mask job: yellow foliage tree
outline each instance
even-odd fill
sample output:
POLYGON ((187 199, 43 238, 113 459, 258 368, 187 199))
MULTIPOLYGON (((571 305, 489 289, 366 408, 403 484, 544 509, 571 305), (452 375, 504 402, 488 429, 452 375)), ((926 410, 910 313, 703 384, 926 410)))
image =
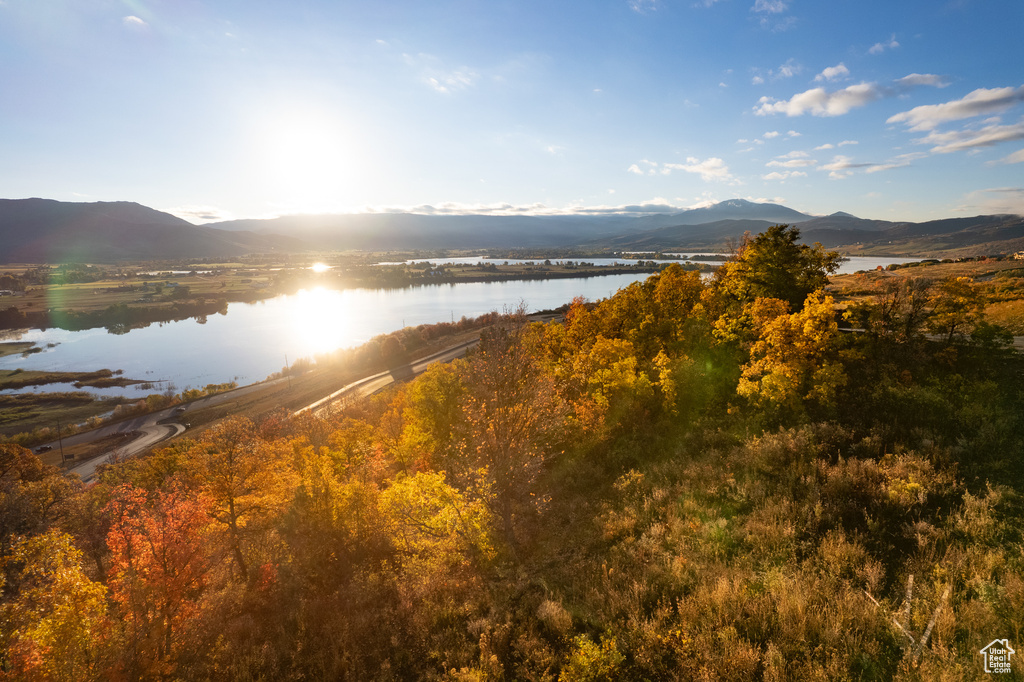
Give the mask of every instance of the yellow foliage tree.
POLYGON ((105 588, 87 577, 81 567, 82 554, 74 545, 69 535, 52 530, 18 543, 0 571, 0 587, 14 591, 15 597, 0 607, 0 635, 6 660, 1 667, 14 674, 14 679, 77 680, 98 679, 98 652, 106 611, 105 588), (3 585, 5 572, 12 576, 10 585, 3 585))
POLYGON ((928 322, 929 331, 944 336, 947 344, 951 343, 956 337, 970 334, 983 319, 986 298, 969 277, 957 277, 946 279, 939 283, 930 300, 933 310, 928 322))
POLYGON ((748 312, 753 322, 757 337, 751 348, 750 361, 743 366, 737 392, 761 404, 768 403, 798 409, 803 400, 815 401, 821 404, 832 404, 837 390, 845 384, 847 379, 834 342, 838 330, 832 298, 819 292, 810 294, 799 312, 791 314, 779 314, 785 307, 785 303, 776 299, 758 299, 748 306, 748 312))
POLYGON ((255 426, 246 418, 233 418, 222 423, 204 434, 191 450, 187 459, 191 474, 211 503, 211 513, 225 531, 228 545, 242 578, 247 580, 249 573, 248 547, 254 535, 264 529, 269 521, 282 511, 290 499, 296 483, 296 477, 285 449, 266 442, 255 435, 255 426))

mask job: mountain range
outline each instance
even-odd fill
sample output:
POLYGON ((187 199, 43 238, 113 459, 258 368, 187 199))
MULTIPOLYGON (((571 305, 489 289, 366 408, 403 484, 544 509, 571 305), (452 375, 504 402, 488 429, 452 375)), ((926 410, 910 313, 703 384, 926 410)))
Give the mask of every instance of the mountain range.
POLYGON ((639 214, 601 213, 562 215, 450 215, 399 213, 288 216, 262 220, 236 220, 197 226, 170 214, 129 202, 68 203, 44 199, 0 200, 0 262, 104 262, 193 258, 233 258, 249 253, 282 253, 335 250, 484 249, 546 248, 625 251, 720 250, 746 232, 757 233, 778 222, 798 225, 805 242, 818 242, 849 255, 864 254, 920 256, 977 255, 1024 250, 1024 217, 1011 215, 981 216, 914 223, 862 219, 843 211, 816 217, 781 205, 733 199, 706 207, 673 212, 639 214))

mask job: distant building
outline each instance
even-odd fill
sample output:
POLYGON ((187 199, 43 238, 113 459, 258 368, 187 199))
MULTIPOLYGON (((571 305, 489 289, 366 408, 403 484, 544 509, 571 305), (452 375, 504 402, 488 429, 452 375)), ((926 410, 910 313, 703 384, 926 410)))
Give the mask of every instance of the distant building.
POLYGON ((1024 260, 1024 251, 1018 251, 1012 255, 1012 258, 1018 260, 1024 260))

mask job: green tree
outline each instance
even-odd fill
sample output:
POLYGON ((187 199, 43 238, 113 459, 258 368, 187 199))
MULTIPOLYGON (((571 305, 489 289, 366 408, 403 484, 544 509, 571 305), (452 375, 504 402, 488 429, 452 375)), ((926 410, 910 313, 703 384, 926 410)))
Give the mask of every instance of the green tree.
POLYGON ((717 270, 712 281, 712 287, 728 303, 749 303, 758 298, 774 298, 787 302, 793 311, 801 308, 807 296, 828 284, 828 276, 838 269, 841 259, 838 253, 826 251, 819 242, 811 246, 799 243, 800 229, 786 225, 775 225, 753 238, 746 235, 733 257, 717 270))

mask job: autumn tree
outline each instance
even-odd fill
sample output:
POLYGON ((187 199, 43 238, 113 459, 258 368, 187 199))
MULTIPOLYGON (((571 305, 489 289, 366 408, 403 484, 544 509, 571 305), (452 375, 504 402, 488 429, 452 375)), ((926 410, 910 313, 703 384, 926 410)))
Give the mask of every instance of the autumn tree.
POLYGON ((28 449, 12 444, 0 444, 0 558, 6 555, 12 545, 19 537, 42 532, 64 518, 68 509, 68 503, 81 485, 65 476, 56 467, 43 464, 39 458, 28 449))
POLYGON ((0 604, 0 669, 11 673, 14 679, 36 679, 72 681, 98 679, 100 675, 100 650, 106 614, 105 587, 87 578, 81 566, 82 555, 69 535, 53 530, 18 542, 3 563, 0 585, 5 597, 0 604))
POLYGON ((930 300, 932 312, 928 320, 928 327, 931 332, 945 337, 945 342, 950 345, 955 338, 969 335, 982 322, 985 305, 985 297, 969 277, 950 277, 938 283, 930 300))
MULTIPOLYGON (((574 318, 569 320, 570 330, 581 336, 576 330, 586 331, 593 330, 607 338, 623 339, 633 344, 640 361, 650 361, 661 351, 675 347, 684 339, 686 325, 695 306, 699 303, 704 287, 698 272, 684 270, 675 263, 667 268, 641 282, 636 282, 619 291, 617 295, 601 302, 589 317, 581 315, 579 324, 574 318)), ((595 337, 591 336, 588 343, 593 343, 595 337)))
POLYGON ((156 491, 149 500, 144 490, 126 484, 116 489, 106 512, 114 519, 107 540, 111 555, 108 587, 123 618, 123 670, 129 677, 168 674, 174 669, 174 658, 181 639, 187 635, 189 623, 197 612, 199 599, 206 585, 209 562, 205 550, 203 532, 209 522, 208 502, 181 486, 156 491))
POLYGON ((884 282, 879 293, 868 303, 851 305, 849 310, 851 318, 873 339, 891 344, 905 344, 920 338, 929 303, 929 290, 931 282, 923 278, 893 278, 884 282))
POLYGON ((468 395, 464 406, 469 429, 466 438, 467 455, 478 469, 493 512, 501 524, 501 530, 509 547, 515 552, 519 545, 516 535, 517 519, 540 501, 536 488, 537 480, 546 459, 555 452, 555 440, 564 412, 550 377, 543 374, 533 356, 522 342, 526 320, 524 306, 513 313, 506 315, 481 335, 481 341, 477 352, 468 365, 467 378, 468 395))
POLYGON ((717 270, 711 284, 713 290, 728 303, 740 304, 749 303, 759 298, 774 298, 787 302, 792 310, 800 309, 808 295, 828 284, 828 276, 838 269, 841 259, 838 253, 826 251, 819 242, 811 246, 799 243, 800 229, 786 225, 775 225, 755 237, 746 235, 733 256, 717 270))
POLYGON ((462 406, 467 391, 460 368, 461 364, 450 364, 434 363, 409 386, 402 415, 404 421, 403 440, 408 444, 416 443, 430 464, 437 469, 452 472, 456 478, 464 478, 464 460, 461 456, 460 437, 464 420, 462 406))
POLYGON ((832 405, 837 390, 846 384, 847 379, 834 342, 838 330, 832 297, 815 292, 808 297, 802 309, 792 314, 786 314, 787 304, 779 299, 759 298, 747 307, 758 337, 750 350, 750 360, 743 368, 737 392, 763 405, 771 404, 798 411, 803 400, 832 405))
POLYGON ((191 476, 209 502, 210 513, 224 531, 232 557, 243 581, 249 578, 250 542, 286 507, 295 484, 295 476, 285 450, 268 443, 257 436, 255 425, 247 418, 237 417, 222 422, 202 435, 189 452, 187 462, 191 476))

